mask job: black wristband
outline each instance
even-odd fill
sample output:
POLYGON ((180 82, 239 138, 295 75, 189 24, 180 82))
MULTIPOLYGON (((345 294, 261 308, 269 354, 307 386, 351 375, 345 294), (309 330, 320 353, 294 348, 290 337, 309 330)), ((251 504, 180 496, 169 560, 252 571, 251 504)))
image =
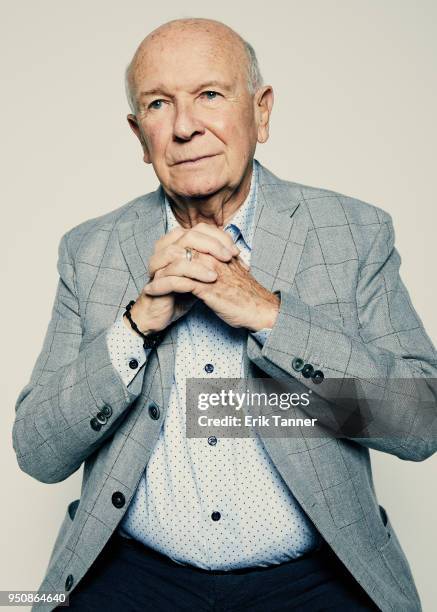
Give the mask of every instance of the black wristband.
POLYGON ((152 332, 146 335, 141 332, 138 328, 136 324, 132 319, 130 311, 135 302, 136 301, 132 300, 126 305, 126 309, 123 316, 126 316, 133 330, 139 334, 144 340, 143 345, 144 348, 149 348, 153 349, 161 342, 165 334, 165 329, 157 332, 152 332))

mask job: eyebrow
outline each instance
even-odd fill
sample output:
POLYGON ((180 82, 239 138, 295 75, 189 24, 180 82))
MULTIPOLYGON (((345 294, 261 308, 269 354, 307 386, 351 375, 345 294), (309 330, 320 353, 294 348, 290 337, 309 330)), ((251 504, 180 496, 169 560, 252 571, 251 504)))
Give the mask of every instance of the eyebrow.
MULTIPOLYGON (((193 94, 203 89, 214 87, 219 87, 226 91, 231 91, 231 85, 222 81, 216 80, 212 80, 203 83, 198 86, 192 91, 188 92, 193 94)), ((150 90, 140 92, 140 98, 155 95, 169 95, 166 91, 164 86, 160 85, 160 86, 150 90)))

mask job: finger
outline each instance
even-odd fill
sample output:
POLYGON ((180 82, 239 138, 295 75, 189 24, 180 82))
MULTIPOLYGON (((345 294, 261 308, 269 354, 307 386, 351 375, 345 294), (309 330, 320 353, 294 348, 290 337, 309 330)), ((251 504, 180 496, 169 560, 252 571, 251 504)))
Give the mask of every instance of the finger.
MULTIPOLYGON (((176 244, 170 244, 167 248, 152 255, 149 260, 148 265, 148 272, 151 279, 156 275, 159 270, 168 267, 168 265, 182 262, 186 264, 190 264, 199 258, 200 254, 196 249, 192 249, 192 258, 190 262, 187 258, 187 253, 185 248, 176 244)), ((202 253, 202 265, 207 268, 213 270, 217 259, 209 254, 202 253)))
POLYGON ((176 242, 187 230, 179 226, 165 234, 159 239, 155 242, 154 247, 154 251, 156 252, 160 251, 165 248, 169 245, 176 242))
POLYGON ((194 248, 196 250, 202 253, 208 253, 222 261, 229 261, 232 257, 234 252, 223 245, 223 242, 215 237, 206 234, 192 229, 179 238, 177 242, 178 246, 194 248))
POLYGON ((195 230, 210 236, 222 242, 224 246, 230 250, 234 255, 238 255, 240 253, 240 249, 236 246, 230 234, 221 229, 214 225, 201 222, 193 226, 195 230))
POLYGON ((213 268, 193 260, 190 262, 185 258, 171 263, 165 267, 158 270, 155 275, 155 279, 164 277, 165 276, 181 276, 205 282, 211 282, 217 279, 218 274, 213 268))
POLYGON ((150 277, 153 277, 157 270, 165 267, 175 261, 186 259, 186 250, 182 246, 172 243, 165 248, 156 252, 149 258, 148 269, 150 277))
POLYGON ((181 293, 191 293, 195 288, 197 281, 185 277, 173 276, 166 276, 164 277, 155 279, 144 287, 144 292, 151 296, 159 296, 166 295, 172 292, 181 293))

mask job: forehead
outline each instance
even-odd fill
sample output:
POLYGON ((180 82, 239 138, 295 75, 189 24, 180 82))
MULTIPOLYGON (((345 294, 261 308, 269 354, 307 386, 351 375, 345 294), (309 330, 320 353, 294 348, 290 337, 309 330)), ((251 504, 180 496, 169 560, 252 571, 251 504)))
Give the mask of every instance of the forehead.
POLYGON ((226 33, 196 32, 183 31, 176 34, 169 32, 146 39, 136 54, 133 69, 133 79, 136 87, 147 88, 153 87, 158 83, 174 88, 188 89, 195 88, 200 82, 213 81, 225 81, 230 84, 237 84, 245 81, 247 73, 247 60, 242 43, 226 33))

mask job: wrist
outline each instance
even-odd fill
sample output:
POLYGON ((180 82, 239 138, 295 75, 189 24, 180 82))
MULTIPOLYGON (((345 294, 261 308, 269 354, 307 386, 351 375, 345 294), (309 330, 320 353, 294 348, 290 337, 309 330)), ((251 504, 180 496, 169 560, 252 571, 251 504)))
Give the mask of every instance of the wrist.
POLYGON ((143 341, 143 347, 149 349, 154 349, 162 341, 165 334, 164 330, 157 330, 155 331, 146 324, 144 331, 138 327, 137 321, 133 320, 132 314, 135 314, 134 308, 136 304, 135 300, 131 300, 126 306, 126 310, 123 316, 123 318, 125 325, 129 324, 133 332, 137 334, 143 341))
MULTIPOLYGON (((156 323, 149 313, 149 307, 152 301, 151 297, 140 295, 132 306, 129 313, 131 318, 136 325, 138 330, 142 334, 146 335, 158 332, 162 329, 157 326, 156 323)), ((125 312, 125 314, 123 318, 126 325, 134 331, 128 317, 125 312)))
MULTIPOLYGON (((131 333, 136 335, 137 337, 141 338, 141 334, 134 330, 131 324, 125 314, 122 317, 122 319, 124 324, 131 333)), ((143 332, 143 327, 140 323, 138 326, 142 334, 147 335, 152 332, 147 329, 146 328, 143 332)), ((137 319, 132 313, 131 313, 132 318, 136 323, 137 319)))
POLYGON ((276 322, 279 312, 280 302, 280 298, 276 294, 272 294, 272 300, 268 307, 262 310, 257 310, 256 321, 250 326, 247 328, 252 332, 256 332, 266 328, 268 329, 272 329, 276 322))

